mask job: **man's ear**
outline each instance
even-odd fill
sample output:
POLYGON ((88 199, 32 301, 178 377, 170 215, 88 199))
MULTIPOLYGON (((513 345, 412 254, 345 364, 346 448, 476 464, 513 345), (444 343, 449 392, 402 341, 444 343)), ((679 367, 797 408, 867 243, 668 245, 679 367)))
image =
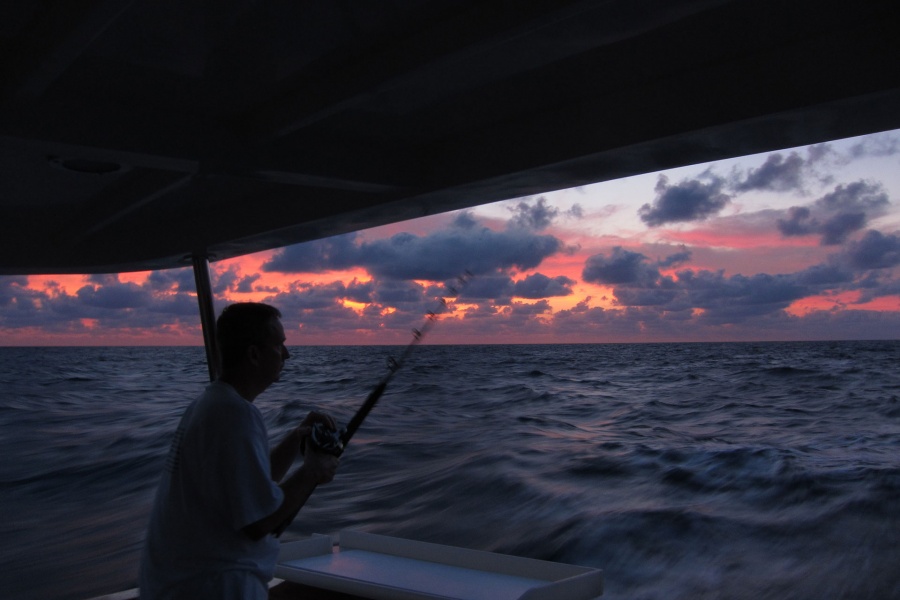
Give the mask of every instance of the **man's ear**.
POLYGON ((254 365, 258 364, 260 355, 260 351, 258 346, 254 345, 250 345, 247 349, 247 358, 250 363, 254 365))

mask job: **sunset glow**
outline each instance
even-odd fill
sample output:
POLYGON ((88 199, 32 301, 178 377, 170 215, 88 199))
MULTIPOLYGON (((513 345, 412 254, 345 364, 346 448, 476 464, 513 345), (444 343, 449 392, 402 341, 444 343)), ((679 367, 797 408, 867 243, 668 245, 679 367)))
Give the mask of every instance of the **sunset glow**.
MULTIPOLYGON (((482 206, 213 263, 212 272, 216 309, 235 301, 268 301, 282 310, 290 344, 405 344, 431 311, 439 315, 426 343, 550 343, 899 338, 900 324, 900 131, 700 165, 482 206), (474 275, 458 292, 448 289, 467 271, 474 275)), ((98 275, 9 276, 0 278, 0 345, 202 345, 193 276, 189 268, 168 271, 98 275)))

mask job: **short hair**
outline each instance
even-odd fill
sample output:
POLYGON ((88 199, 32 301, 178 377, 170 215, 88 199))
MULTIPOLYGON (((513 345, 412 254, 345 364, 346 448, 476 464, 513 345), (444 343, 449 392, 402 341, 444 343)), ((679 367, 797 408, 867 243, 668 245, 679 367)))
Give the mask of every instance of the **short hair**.
POLYGON ((277 308, 263 303, 247 302, 230 304, 222 312, 216 321, 216 332, 222 369, 226 372, 236 367, 246 354, 247 349, 254 345, 260 345, 267 342, 272 332, 271 327, 273 320, 280 318, 281 314, 277 308))

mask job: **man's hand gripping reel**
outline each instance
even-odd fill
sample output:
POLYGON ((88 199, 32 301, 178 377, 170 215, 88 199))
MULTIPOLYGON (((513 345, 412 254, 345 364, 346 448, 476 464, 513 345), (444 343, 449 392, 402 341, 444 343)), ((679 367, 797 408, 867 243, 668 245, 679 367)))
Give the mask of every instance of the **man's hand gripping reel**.
POLYGON ((308 442, 311 447, 311 450, 329 454, 340 457, 344 450, 345 446, 341 436, 347 429, 336 430, 332 429, 322 422, 316 422, 313 426, 308 442))

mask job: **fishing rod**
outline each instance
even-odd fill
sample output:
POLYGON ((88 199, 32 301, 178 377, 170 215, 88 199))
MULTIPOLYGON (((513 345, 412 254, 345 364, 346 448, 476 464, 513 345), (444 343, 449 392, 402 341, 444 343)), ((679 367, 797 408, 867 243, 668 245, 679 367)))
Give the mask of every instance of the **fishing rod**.
MULTIPOLYGON (((345 427, 338 430, 331 429, 324 423, 320 421, 313 424, 309 440, 315 451, 325 452, 337 456, 341 456, 349 442, 383 394, 394 375, 399 371, 414 349, 433 326, 440 311, 447 307, 446 298, 440 298, 440 305, 437 310, 427 312, 425 320, 421 327, 412 329, 413 338, 398 359, 388 357, 388 371, 373 389, 345 427)), ((462 289, 474 276, 467 270, 464 275, 457 277, 457 285, 447 285, 447 292, 456 298, 462 289)), ((273 532, 278 538, 296 517, 300 510, 299 508, 273 532)))

